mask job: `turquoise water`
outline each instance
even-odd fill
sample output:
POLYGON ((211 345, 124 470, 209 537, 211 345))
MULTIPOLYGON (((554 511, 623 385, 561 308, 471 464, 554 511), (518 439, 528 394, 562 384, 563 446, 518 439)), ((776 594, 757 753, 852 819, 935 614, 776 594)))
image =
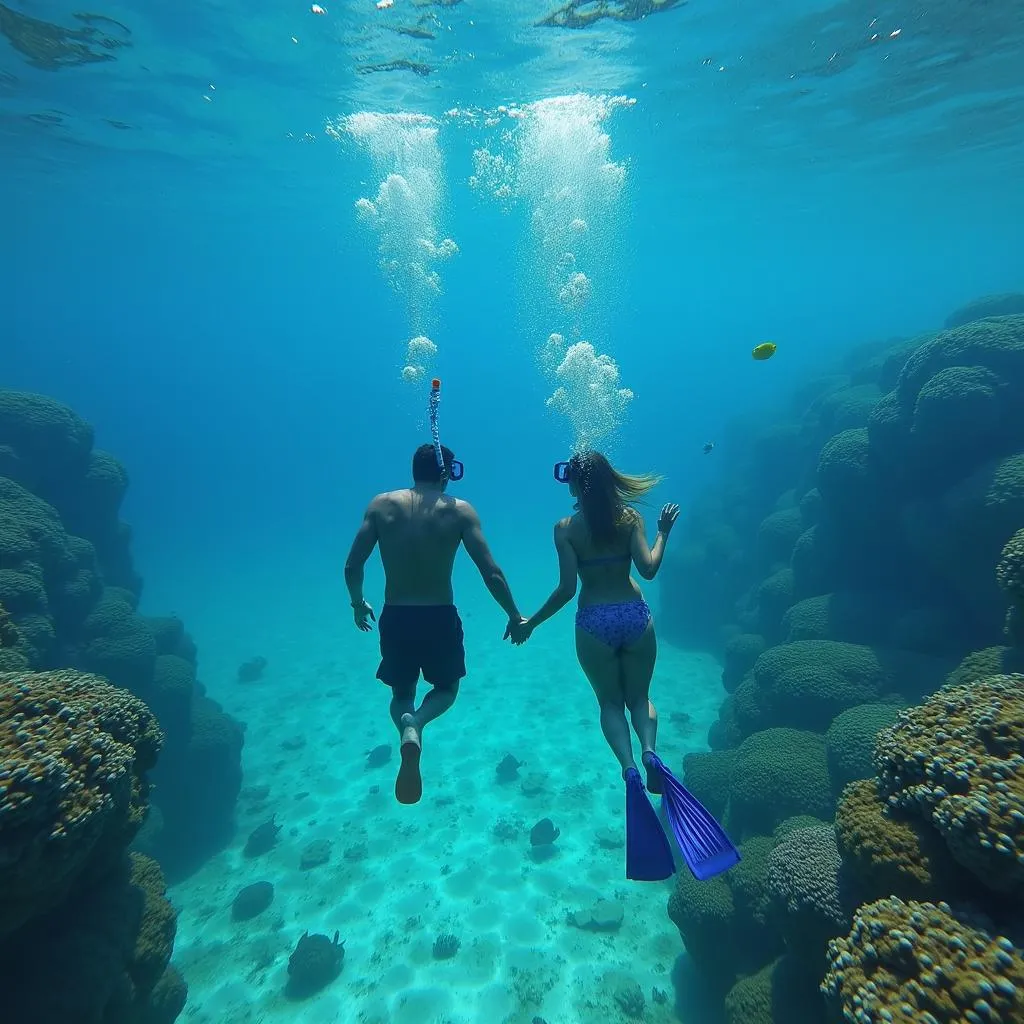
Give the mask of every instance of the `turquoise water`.
MULTIPOLYGON (((471 671, 455 709, 434 726, 423 757, 428 797, 420 807, 400 810, 391 799, 393 764, 367 769, 365 751, 395 741, 376 671, 376 641, 353 630, 341 568, 368 499, 407 482, 411 451, 426 439, 429 379, 441 377, 440 436, 467 468, 452 492, 473 502, 523 611, 535 611, 557 581, 550 526, 572 506, 550 468, 584 443, 605 449, 624 469, 665 474, 646 511, 651 532, 660 502, 690 504, 731 467, 747 433, 779 417, 796 390, 859 346, 938 329, 950 311, 981 294, 1020 290, 1024 206, 1024 18, 1018 5, 785 4, 611 2, 570 5, 580 28, 544 26, 556 2, 361 2, 246 6, 227 0, 172 8, 117 2, 84 17, 74 5, 22 1, 0 6, 0 216, 4 223, 0 387, 51 395, 86 419, 132 480, 123 505, 147 615, 179 614, 199 649, 199 679, 246 731, 235 836, 170 887, 179 916, 174 960, 191 989, 182 1020, 514 1024, 618 1021, 624 988, 641 986, 648 1020, 702 1024, 686 979, 694 968, 665 909, 670 884, 638 888, 622 879, 622 852, 599 833, 621 828, 622 789, 572 650, 572 614, 567 609, 520 652, 501 642, 504 619, 466 558, 455 569, 471 671), (283 995, 289 954, 305 930, 346 939, 342 976, 304 1004, 283 995), (228 913, 237 888, 264 879, 276 885, 273 909, 242 927, 228 913), (537 793, 496 784, 494 766, 509 752, 546 778, 537 793), (619 931, 578 928, 571 917, 604 898, 625 911, 619 931), (526 834, 544 816, 562 829, 555 859, 531 858, 526 834), (282 840, 260 861, 244 857, 245 838, 273 812, 282 840), (333 843, 328 864, 301 871, 300 853, 318 838, 333 843), (431 945, 445 931, 460 936, 460 955, 437 961, 431 945), (256 655, 268 660, 263 679, 242 685, 237 667, 256 655), (779 347, 767 363, 749 356, 765 340, 779 347)), ((702 749, 724 695, 714 655, 664 645, 654 683, 667 762, 702 749)), ((366 596, 379 610, 384 584, 375 557, 367 569, 366 596)), ((659 616, 659 584, 644 589, 659 616)))

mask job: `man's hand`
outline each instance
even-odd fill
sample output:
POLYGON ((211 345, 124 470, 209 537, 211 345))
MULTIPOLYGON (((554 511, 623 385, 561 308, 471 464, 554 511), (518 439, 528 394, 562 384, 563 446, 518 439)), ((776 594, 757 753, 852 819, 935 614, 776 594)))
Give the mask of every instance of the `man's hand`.
POLYGON ((521 617, 517 619, 509 619, 503 639, 510 639, 514 645, 521 645, 527 641, 532 633, 532 628, 527 619, 521 617))
POLYGON ((375 621, 375 614, 373 608, 367 601, 363 600, 360 604, 353 604, 354 620, 356 626, 360 631, 367 632, 373 630, 370 621, 375 621))

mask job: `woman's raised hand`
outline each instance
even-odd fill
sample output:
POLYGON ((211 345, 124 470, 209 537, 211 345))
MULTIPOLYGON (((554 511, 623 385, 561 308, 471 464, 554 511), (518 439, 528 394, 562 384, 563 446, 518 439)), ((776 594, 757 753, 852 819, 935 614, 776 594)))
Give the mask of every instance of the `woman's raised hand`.
POLYGON ((673 503, 668 503, 663 506, 658 522, 658 530, 667 536, 671 531, 679 515, 680 509, 680 505, 673 503))

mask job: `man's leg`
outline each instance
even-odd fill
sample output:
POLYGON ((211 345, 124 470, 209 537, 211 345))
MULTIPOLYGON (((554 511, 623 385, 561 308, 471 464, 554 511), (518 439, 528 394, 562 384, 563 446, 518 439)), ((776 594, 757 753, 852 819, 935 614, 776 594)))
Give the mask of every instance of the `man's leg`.
POLYGON ((410 715, 411 720, 408 724, 420 731, 428 724, 449 710, 453 704, 457 696, 460 684, 456 681, 452 684, 445 686, 434 684, 431 689, 426 695, 419 708, 410 715))
POLYGON ((411 715, 415 709, 415 686, 410 690, 393 690, 392 698, 390 704, 390 715, 397 729, 401 734, 403 727, 402 720, 405 715, 411 715))

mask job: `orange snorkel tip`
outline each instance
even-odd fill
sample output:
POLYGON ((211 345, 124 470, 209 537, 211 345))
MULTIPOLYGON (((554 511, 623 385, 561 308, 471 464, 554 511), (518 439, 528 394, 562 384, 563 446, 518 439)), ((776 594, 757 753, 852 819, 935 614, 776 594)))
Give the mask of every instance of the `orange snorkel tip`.
POLYGON ((433 378, 431 382, 431 386, 433 390, 439 390, 441 386, 441 382, 439 378, 433 378))

